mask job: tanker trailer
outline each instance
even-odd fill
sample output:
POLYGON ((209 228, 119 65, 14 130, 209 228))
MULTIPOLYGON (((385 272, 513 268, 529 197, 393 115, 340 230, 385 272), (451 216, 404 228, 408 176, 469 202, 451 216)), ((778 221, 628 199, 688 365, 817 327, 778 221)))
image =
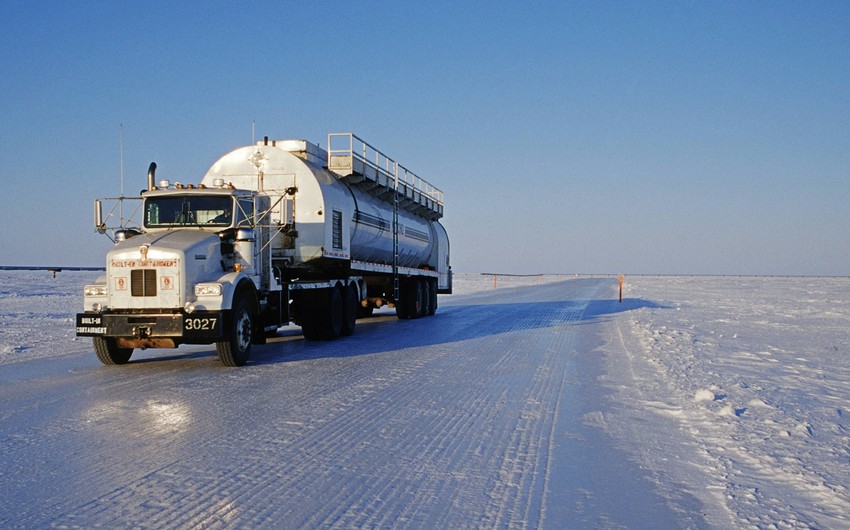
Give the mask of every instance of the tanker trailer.
MULTIPOLYGON (((85 312, 77 315, 77 335, 92 336, 99 359, 106 364, 127 363, 134 348, 175 347, 183 343, 215 343, 223 364, 237 366, 246 363, 252 344, 262 343, 265 336, 290 321, 300 325, 307 340, 328 340, 353 333, 356 319, 370 315, 374 307, 394 306, 399 318, 408 319, 433 315, 437 308, 437 293, 452 293, 448 236, 439 221, 443 213, 443 193, 351 133, 329 134, 327 151, 305 140, 267 140, 231 151, 215 162, 197 186, 155 182, 155 164, 151 164, 147 189, 141 195, 143 220, 139 226, 128 226, 123 220, 112 231, 116 246, 107 257, 107 274, 85 290, 85 312)), ((101 199, 95 202, 95 225, 101 233, 110 230, 102 215, 101 199)))

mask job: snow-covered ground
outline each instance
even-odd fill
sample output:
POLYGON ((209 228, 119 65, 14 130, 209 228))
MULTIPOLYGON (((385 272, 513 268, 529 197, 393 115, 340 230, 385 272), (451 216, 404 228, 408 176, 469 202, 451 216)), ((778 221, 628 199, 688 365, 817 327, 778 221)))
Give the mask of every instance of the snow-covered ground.
POLYGON ((54 279, 49 271, 0 271, 0 365, 16 361, 51 357, 92 350, 90 339, 76 338, 75 333, 75 313, 82 311, 82 287, 87 283, 93 283, 101 273, 91 272, 59 272, 54 279))
POLYGON ((98 273, 0 272, 0 527, 88 526, 237 527, 280 525, 287 527, 529 527, 850 528, 850 278, 626 277, 623 303, 617 303, 617 279, 562 276, 522 277, 456 274, 454 295, 441 298, 438 316, 420 321, 400 322, 388 314, 359 324, 355 336, 332 343, 305 343, 293 327, 255 352, 255 361, 242 369, 223 369, 208 346, 142 352, 126 367, 100 367, 87 340, 73 337, 73 315, 80 307, 82 286, 98 273))
POLYGON ((740 526, 767 528, 850 528, 850 310, 850 278, 702 277, 631 277, 626 282, 624 303, 642 307, 624 313, 607 329, 605 382, 616 389, 615 412, 592 418, 652 472, 659 489, 673 496, 681 485, 721 516, 740 526))

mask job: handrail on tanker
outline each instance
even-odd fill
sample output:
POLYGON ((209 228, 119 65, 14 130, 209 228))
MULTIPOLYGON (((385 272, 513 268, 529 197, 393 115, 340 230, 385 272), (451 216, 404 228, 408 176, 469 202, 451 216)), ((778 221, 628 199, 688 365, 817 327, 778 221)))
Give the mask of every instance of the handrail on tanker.
POLYGON ((330 133, 328 137, 328 166, 330 170, 354 170, 354 159, 392 180, 398 178, 399 188, 403 185, 407 188, 419 193, 433 201, 435 210, 442 210, 444 198, 442 191, 392 159, 362 139, 352 133, 330 133))

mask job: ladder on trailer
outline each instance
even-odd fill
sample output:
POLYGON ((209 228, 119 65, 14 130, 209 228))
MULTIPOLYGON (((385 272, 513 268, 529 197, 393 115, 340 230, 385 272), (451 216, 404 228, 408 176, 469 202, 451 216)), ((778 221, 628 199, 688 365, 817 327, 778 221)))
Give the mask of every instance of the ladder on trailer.
POLYGON ((393 271, 393 298, 396 303, 399 303, 400 299, 399 259, 399 201, 400 203, 398 186, 399 178, 396 170, 395 181, 395 190, 393 196, 393 221, 392 225, 393 235, 393 261, 392 265, 393 271))

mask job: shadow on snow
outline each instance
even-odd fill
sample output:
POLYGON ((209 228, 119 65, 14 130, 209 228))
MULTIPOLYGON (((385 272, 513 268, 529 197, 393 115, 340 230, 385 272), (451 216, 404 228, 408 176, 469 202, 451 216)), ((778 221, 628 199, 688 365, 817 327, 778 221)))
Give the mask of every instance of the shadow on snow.
POLYGON ((646 308, 669 308, 655 302, 642 299, 624 299, 622 303, 615 300, 575 300, 517 303, 469 305, 451 305, 441 308, 435 316, 416 320, 398 320, 393 313, 359 321, 354 335, 327 342, 306 342, 298 329, 285 329, 276 337, 271 338, 267 345, 254 348, 250 364, 270 364, 322 358, 358 356, 466 341, 507 333, 532 332, 545 329, 589 323, 619 313, 646 308))
MULTIPOLYGON (((380 313, 372 318, 359 320, 354 335, 333 341, 305 341, 298 327, 284 328, 265 345, 254 346, 248 366, 282 363, 324 358, 342 358, 466 341, 512 332, 529 332, 562 326, 581 325, 620 313, 645 308, 670 308, 655 302, 638 298, 627 298, 621 303, 616 300, 575 300, 459 305, 450 304, 440 308, 435 316, 411 320, 398 320, 394 312, 380 313)), ((132 359, 129 364, 136 364, 207 357, 217 355, 210 348, 191 351, 159 350, 152 356, 132 359)))

